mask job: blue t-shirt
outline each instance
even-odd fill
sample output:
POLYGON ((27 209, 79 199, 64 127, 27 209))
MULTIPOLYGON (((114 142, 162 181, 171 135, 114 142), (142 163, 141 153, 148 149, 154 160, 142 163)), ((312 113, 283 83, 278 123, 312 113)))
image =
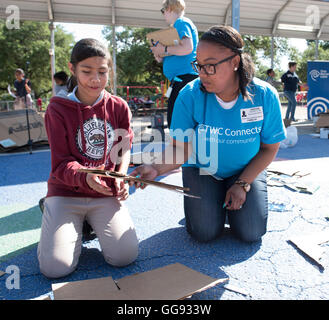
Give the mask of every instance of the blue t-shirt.
POLYGON ((192 39, 193 45, 193 50, 190 54, 182 56, 173 55, 164 57, 163 62, 163 72, 167 79, 171 81, 178 75, 191 74, 197 74, 190 63, 196 59, 196 50, 198 42, 198 32, 196 27, 190 19, 185 17, 181 17, 176 20, 173 26, 177 31, 180 38, 187 37, 192 39))
POLYGON ((183 165, 201 168, 218 178, 226 178, 236 174, 243 170, 259 151, 261 142, 265 144, 272 144, 280 142, 286 138, 286 133, 281 114, 281 108, 278 94, 274 88, 264 81, 254 78, 248 89, 252 96, 252 100, 245 101, 240 93, 234 106, 230 109, 225 109, 221 107, 214 93, 205 93, 200 90, 200 78, 188 83, 181 91, 175 103, 170 132, 172 138, 179 141, 192 142, 193 146, 192 157, 183 165))

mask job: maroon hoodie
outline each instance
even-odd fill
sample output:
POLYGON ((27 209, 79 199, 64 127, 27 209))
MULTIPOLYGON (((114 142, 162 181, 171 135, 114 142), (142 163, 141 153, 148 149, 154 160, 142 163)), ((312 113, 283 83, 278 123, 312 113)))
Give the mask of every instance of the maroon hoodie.
MULTIPOLYGON (((105 91, 103 98, 93 106, 88 106, 62 97, 56 96, 51 99, 45 115, 45 124, 51 151, 51 172, 48 181, 48 188, 47 197, 54 196, 83 197, 103 197, 105 196, 91 189, 86 182, 86 173, 77 172, 77 169, 82 168, 94 167, 105 164, 105 170, 114 170, 118 160, 118 153, 114 150, 121 149, 126 150, 131 148, 133 137, 133 132, 130 126, 131 113, 127 104, 123 99, 112 95, 105 91)), ((113 179, 98 177, 104 180, 109 187, 113 187, 113 179)))

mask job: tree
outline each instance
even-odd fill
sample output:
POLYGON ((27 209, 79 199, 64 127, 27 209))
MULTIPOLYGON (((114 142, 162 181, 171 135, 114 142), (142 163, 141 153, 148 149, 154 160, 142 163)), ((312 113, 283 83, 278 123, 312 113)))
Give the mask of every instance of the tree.
MULTIPOLYGON (((165 80, 165 78, 162 73, 162 65, 156 62, 150 50, 148 41, 146 39, 146 34, 156 29, 143 28, 123 27, 116 32, 117 54, 117 81, 118 85, 127 86, 132 86, 136 85, 143 86, 159 86, 161 82, 165 80)), ((105 27, 103 30, 103 34, 110 44, 110 51, 112 51, 112 27, 105 27)), ((154 94, 154 90, 149 91, 145 90, 134 90, 133 95, 142 94, 154 94)), ((123 91, 118 90, 123 95, 123 91)))
MULTIPOLYGON (((256 71, 256 76, 264 80, 267 78, 266 71, 271 67, 270 63, 271 55, 271 37, 266 36, 262 36, 244 35, 243 37, 245 44, 244 51, 250 54, 255 65, 256 71)), ((283 56, 290 55, 294 48, 289 47, 288 39, 284 38, 275 37, 274 40, 273 53, 274 51, 274 67, 279 75, 282 71, 280 69, 280 62, 283 56)))
MULTIPOLYGON (((297 69, 297 73, 299 77, 302 82, 307 82, 307 61, 310 61, 315 60, 315 42, 313 41, 314 42, 309 42, 309 46, 308 47, 303 53, 301 57, 298 62, 297 69)), ((329 50, 324 48, 326 47, 320 45, 319 47, 318 54, 318 59, 316 60, 329 60, 329 50)))
MULTIPOLYGON (((8 83, 12 86, 15 79, 14 73, 17 68, 21 68, 25 71, 27 78, 31 79, 32 89, 36 98, 43 96, 50 95, 52 86, 51 81, 50 58, 49 54, 50 44, 50 32, 48 23, 44 22, 20 21, 20 29, 7 29, 4 23, 0 21, 0 47, 2 48, 0 52, 0 90, 7 91, 8 83)), ((74 40, 73 35, 65 33, 61 26, 56 26, 55 35, 55 46, 56 70, 63 70, 68 72, 67 62, 69 61, 70 53, 74 40)))

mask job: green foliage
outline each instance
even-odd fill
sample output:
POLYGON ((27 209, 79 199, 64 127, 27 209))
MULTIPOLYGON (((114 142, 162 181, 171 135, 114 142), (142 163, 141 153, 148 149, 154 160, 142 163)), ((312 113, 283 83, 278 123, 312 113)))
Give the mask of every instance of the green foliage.
MULTIPOLYGON (((310 42, 308 47, 303 53, 299 60, 298 59, 297 71, 296 71, 299 77, 302 82, 306 82, 307 80, 307 61, 310 61, 315 60, 315 42, 314 41, 310 42)), ((320 45, 318 51, 318 59, 316 60, 329 60, 329 50, 325 48, 325 46, 320 45)))
MULTIPOLYGON (((31 80, 33 90, 36 98, 41 96, 45 97, 51 94, 51 76, 49 51, 50 47, 50 31, 47 22, 20 21, 20 29, 7 29, 3 21, 0 21, 0 47, 2 48, 0 52, 0 91, 5 92, 9 83, 12 87, 15 79, 15 70, 20 67, 25 71, 27 78, 31 80)), ((68 72, 67 63, 69 61, 70 53, 74 40, 73 35, 65 33, 61 27, 57 26, 55 32, 55 43, 56 71, 63 70, 68 72)))
MULTIPOLYGON (((162 71, 162 64, 157 63, 150 51, 149 44, 146 39, 146 34, 156 29, 144 28, 123 27, 116 30, 117 56, 117 82, 118 86, 156 86, 160 87, 160 83, 165 80, 162 71)), ((110 51, 112 51, 112 27, 105 27, 103 30, 103 34, 110 44, 110 51)), ((153 95, 155 94, 154 90, 136 89, 131 89, 131 95, 144 95, 148 94, 153 95)), ((125 89, 118 89, 118 93, 121 95, 125 95, 125 89)))

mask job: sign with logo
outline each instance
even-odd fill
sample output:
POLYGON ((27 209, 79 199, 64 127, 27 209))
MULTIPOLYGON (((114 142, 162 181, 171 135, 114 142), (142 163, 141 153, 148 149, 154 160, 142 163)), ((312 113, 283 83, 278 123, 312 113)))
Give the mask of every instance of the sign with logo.
POLYGON ((307 79, 309 90, 307 95, 308 101, 307 105, 308 107, 308 119, 311 119, 319 113, 326 112, 329 108, 329 90, 328 92, 329 84, 329 61, 308 61, 308 74, 307 79))
POLYGON ((29 121, 29 128, 28 126, 26 114, 26 110, 17 110, 5 112, 0 112, 0 149, 3 148, 6 150, 6 148, 15 147, 20 147, 28 144, 28 128, 30 132, 31 141, 36 142, 46 141, 48 140, 46 132, 44 125, 44 118, 33 109, 27 109, 28 113, 29 121))

